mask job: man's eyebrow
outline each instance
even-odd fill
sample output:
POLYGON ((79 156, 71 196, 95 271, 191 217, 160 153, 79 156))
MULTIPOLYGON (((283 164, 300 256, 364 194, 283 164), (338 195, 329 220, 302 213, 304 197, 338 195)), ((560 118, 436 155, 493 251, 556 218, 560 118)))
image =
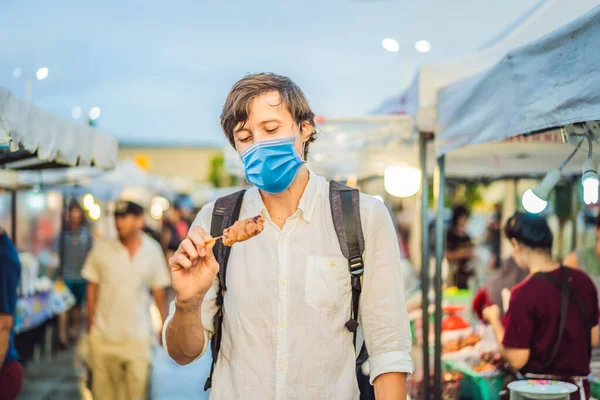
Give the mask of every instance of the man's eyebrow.
MULTIPOLYGON (((284 120, 277 118, 271 118, 260 122, 259 125, 263 125, 263 126, 269 123, 277 123, 282 124, 284 120)), ((234 129, 233 133, 236 134, 244 130, 249 132, 251 131, 247 128, 245 122, 244 124, 234 129)))
POLYGON ((278 123, 282 123, 282 120, 275 118, 274 118, 260 122, 260 125, 265 125, 265 124, 274 122, 278 123))
POLYGON ((240 132, 245 130, 249 132, 250 131, 246 128, 246 124, 244 123, 242 124, 238 124, 239 126, 234 127, 233 133, 236 134, 240 132))

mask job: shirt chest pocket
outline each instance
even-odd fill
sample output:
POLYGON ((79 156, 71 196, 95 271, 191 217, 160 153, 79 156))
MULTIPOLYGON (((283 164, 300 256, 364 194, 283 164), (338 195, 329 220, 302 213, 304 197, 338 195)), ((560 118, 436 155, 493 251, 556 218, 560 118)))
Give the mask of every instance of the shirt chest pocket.
POLYGON ((306 296, 306 302, 312 306, 327 314, 332 314, 350 305, 350 294, 351 290, 350 277, 346 259, 341 257, 308 256, 307 264, 306 288, 305 292, 306 296))

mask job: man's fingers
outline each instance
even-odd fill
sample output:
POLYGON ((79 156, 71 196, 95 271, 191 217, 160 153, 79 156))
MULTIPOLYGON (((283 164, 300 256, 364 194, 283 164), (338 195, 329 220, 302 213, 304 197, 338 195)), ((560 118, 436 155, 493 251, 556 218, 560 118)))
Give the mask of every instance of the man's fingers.
POLYGON ((198 231, 205 245, 204 251, 200 252, 200 256, 204 257, 213 258, 212 249, 215 243, 215 241, 211 240, 212 238, 210 234, 203 230, 198 231))
POLYGON ((181 247, 193 262, 195 260, 198 258, 198 252, 196 248, 190 239, 186 239, 181 243, 181 247))
POLYGON ((207 243, 205 247, 205 252, 204 257, 209 260, 214 259, 213 247, 214 247, 216 243, 217 242, 213 240, 208 242, 207 243))
POLYGON ((192 261, 188 259, 189 258, 184 255, 180 253, 173 256, 170 261, 170 265, 175 268, 178 269, 182 268, 185 269, 189 269, 192 265, 192 261))
POLYGON ((200 232, 195 229, 188 234, 188 237, 195 247, 198 255, 202 257, 204 256, 204 249, 206 244, 200 232))

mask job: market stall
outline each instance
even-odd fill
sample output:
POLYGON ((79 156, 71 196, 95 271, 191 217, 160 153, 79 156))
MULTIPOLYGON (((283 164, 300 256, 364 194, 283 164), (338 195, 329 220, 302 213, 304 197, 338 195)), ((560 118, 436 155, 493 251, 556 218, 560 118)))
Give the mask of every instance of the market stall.
MULTIPOLYGON (((498 160, 518 154, 522 165, 496 165, 497 172, 489 175, 480 169, 470 176, 492 179, 496 177, 543 177, 552 167, 559 171, 542 184, 547 192, 565 175, 581 174, 583 165, 596 158, 592 148, 598 134, 594 120, 599 118, 600 101, 594 88, 600 76, 596 68, 598 56, 591 49, 598 48, 600 33, 600 6, 563 26, 569 20, 564 13, 574 9, 580 11, 580 15, 591 8, 587 1, 570 3, 554 1, 545 4, 532 22, 516 29, 521 32, 542 32, 538 27, 553 24, 543 18, 560 14, 560 23, 554 26, 559 28, 526 44, 513 40, 496 46, 504 52, 488 70, 457 82, 441 90, 436 104, 437 112, 435 144, 438 156, 435 181, 437 204, 436 256, 438 265, 435 283, 437 306, 441 297, 441 280, 440 275, 444 242, 441 210, 443 209, 446 167, 457 161, 490 164, 489 151, 499 155, 498 160)), ((440 327, 441 313, 437 313, 435 342, 436 394, 441 384, 441 336, 440 327)))
MULTIPOLYGON (((117 139, 88 126, 74 124, 61 119, 30 103, 22 100, 6 89, 0 87, 0 170, 0 188, 12 192, 11 211, 11 237, 18 247, 17 234, 17 191, 32 187, 37 194, 44 186, 65 183, 72 183, 94 174, 99 170, 113 168, 117 158, 117 139), (71 170, 66 168, 77 167, 71 170)), ((24 359, 30 358, 33 354, 34 345, 44 343, 47 335, 45 327, 47 323, 60 313, 72 306, 72 296, 64 286, 39 277, 39 259, 29 251, 20 254, 23 266, 23 271, 15 321, 15 326, 17 333, 16 341, 24 359)), ((35 200, 35 207, 44 206, 46 201, 35 200)), ((50 224, 49 215, 44 218, 46 225, 50 224)), ((60 198, 57 205, 61 207, 60 198)))

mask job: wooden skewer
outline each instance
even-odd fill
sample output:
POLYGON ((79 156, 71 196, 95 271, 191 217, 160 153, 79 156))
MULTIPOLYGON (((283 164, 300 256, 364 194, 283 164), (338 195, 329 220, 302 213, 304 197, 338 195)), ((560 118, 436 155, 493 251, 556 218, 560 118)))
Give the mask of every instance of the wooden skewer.
POLYGON ((212 238, 205 243, 207 244, 211 244, 215 242, 220 239, 223 239, 224 237, 224 235, 222 236, 212 238))

